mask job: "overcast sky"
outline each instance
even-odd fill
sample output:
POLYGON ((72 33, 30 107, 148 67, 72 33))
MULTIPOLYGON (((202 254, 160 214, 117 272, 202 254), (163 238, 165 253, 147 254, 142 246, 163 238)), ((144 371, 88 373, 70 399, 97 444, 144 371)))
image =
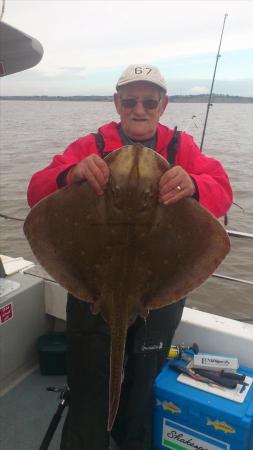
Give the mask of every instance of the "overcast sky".
POLYGON ((173 1, 169 0, 159 1, 134 0, 130 1, 42 0, 6 0, 4 21, 13 26, 38 39, 44 47, 44 56, 40 63, 34 68, 1 79, 1 95, 111 95, 114 91, 115 84, 125 66, 132 63, 149 63, 158 65, 167 81, 169 94, 188 94, 209 92, 225 13, 228 13, 214 87, 214 92, 223 94, 253 96, 253 1, 204 1, 173 1))

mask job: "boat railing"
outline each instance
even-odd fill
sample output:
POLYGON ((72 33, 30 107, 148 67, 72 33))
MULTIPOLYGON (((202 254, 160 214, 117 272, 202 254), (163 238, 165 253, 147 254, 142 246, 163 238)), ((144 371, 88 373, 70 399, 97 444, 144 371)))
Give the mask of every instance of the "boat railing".
MULTIPOLYGON (((242 283, 243 284, 253 286, 253 281, 247 280, 242 279, 230 276, 217 273, 213 273, 212 276, 218 278, 225 280, 242 283)), ((229 236, 237 238, 248 239, 253 239, 253 235, 252 233, 236 231, 234 230, 226 230, 229 236)), ((0 218, 12 220, 20 221, 24 222, 24 219, 19 218, 0 213, 0 218)))
POLYGON ((253 234, 251 233, 242 232, 230 230, 227 230, 228 235, 229 235, 233 237, 244 238, 253 239, 253 234))
MULTIPOLYGON (((218 278, 230 281, 237 282, 247 285, 249 285, 253 286, 253 281, 247 280, 226 275, 219 274, 217 273, 213 273, 212 276, 218 278)), ((253 239, 253 234, 251 233, 237 231, 231 230, 227 230, 228 235, 232 237, 247 239, 253 239)))

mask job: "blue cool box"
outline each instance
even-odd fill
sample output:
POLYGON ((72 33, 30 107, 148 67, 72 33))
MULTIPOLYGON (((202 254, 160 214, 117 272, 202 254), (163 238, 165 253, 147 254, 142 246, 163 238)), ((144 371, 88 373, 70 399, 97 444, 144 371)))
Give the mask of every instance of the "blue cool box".
MULTIPOLYGON (((154 389, 155 399, 154 426, 154 449, 191 450, 253 450, 253 384, 250 388, 243 403, 238 403, 182 383, 177 381, 178 373, 171 369, 166 365, 155 381, 154 389)), ((241 367, 238 372, 253 378, 253 369, 243 368, 241 367)))

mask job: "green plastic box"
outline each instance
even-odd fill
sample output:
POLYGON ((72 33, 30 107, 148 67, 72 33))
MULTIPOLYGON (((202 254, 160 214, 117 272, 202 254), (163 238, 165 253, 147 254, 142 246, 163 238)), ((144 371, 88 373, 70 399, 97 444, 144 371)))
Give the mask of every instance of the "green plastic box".
POLYGON ((66 356, 67 346, 66 337, 65 333, 50 333, 52 334, 43 335, 38 338, 37 343, 37 347, 39 359, 40 370, 43 375, 66 375, 66 356))

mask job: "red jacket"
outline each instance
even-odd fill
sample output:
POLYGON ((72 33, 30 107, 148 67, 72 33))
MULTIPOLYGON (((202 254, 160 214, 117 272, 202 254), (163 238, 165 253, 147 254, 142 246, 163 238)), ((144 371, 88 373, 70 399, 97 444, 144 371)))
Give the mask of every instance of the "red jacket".
MULTIPOLYGON (((199 193, 199 202, 217 217, 224 215, 228 210, 232 202, 232 191, 228 177, 220 162, 201 153, 191 136, 182 131, 180 141, 176 156, 175 164, 179 165, 191 175, 197 185, 199 193)), ((43 198, 58 189, 57 178, 61 173, 92 153, 100 154, 96 146, 94 135, 90 134, 80 138, 68 146, 64 153, 56 155, 53 159, 50 165, 33 175, 28 188, 28 202, 31 207, 43 198)), ((103 126, 99 130, 104 138, 105 146, 104 151, 111 151, 123 146, 117 129, 121 125, 112 122, 103 126)), ((167 159, 167 146, 171 139, 174 131, 163 125, 158 124, 157 135, 157 142, 154 150, 167 159)))

